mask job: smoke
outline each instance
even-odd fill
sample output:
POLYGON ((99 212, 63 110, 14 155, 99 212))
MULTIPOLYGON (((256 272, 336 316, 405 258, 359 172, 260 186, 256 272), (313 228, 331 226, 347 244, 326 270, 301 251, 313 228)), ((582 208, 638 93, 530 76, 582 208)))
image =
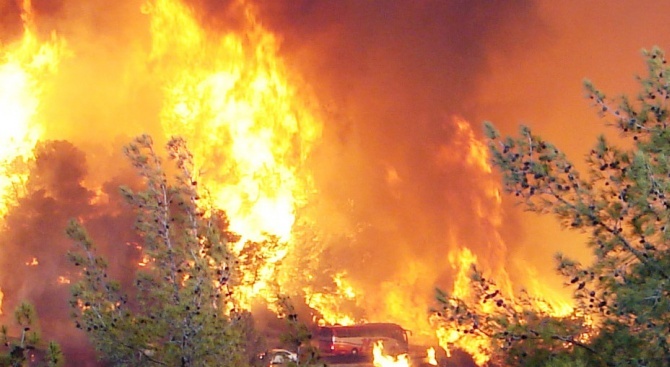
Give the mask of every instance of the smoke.
MULTIPOLYGON (((310 158, 308 167, 315 180, 317 194, 298 214, 298 222, 317 232, 299 239, 301 245, 285 262, 311 270, 316 282, 328 283, 330 274, 346 271, 346 279, 360 291, 350 308, 364 319, 410 323, 425 319, 435 285, 450 290, 456 270, 448 255, 467 247, 477 256, 480 265, 499 275, 523 283, 529 259, 541 259, 540 276, 545 277, 553 249, 527 248, 522 219, 506 198, 499 203, 491 193, 497 177, 476 162, 471 149, 480 137, 480 123, 484 118, 502 122, 505 128, 519 123, 515 114, 529 102, 530 120, 540 124, 552 99, 568 94, 580 98, 578 84, 588 74, 570 75, 578 89, 567 94, 560 76, 551 73, 556 65, 538 62, 544 52, 565 46, 544 2, 527 1, 501 2, 443 1, 258 1, 252 2, 260 24, 280 38, 283 62, 303 89, 315 95, 323 117, 323 135, 310 158), (539 79, 560 85, 551 92, 541 91, 539 79), (530 67, 531 61, 543 66, 542 73, 530 67)), ((105 254, 114 254, 113 272, 129 277, 137 255, 133 247, 132 216, 117 195, 117 186, 134 182, 119 148, 135 135, 148 132, 159 142, 166 137, 160 122, 163 94, 155 72, 160 67, 148 62, 151 46, 148 16, 141 11, 143 1, 32 0, 36 23, 41 39, 48 39, 53 31, 66 40, 70 54, 61 60, 57 74, 46 84, 39 114, 43 117, 46 141, 39 145, 25 187, 25 194, 6 217, 6 226, 0 236, 2 269, 17 268, 15 272, 0 272, 0 287, 5 294, 3 310, 7 312, 21 299, 33 300, 45 321, 44 331, 76 345, 84 339, 68 325, 67 286, 54 283, 59 275, 70 276, 64 255, 71 245, 62 232, 69 217, 82 218, 105 254), (38 266, 21 265, 37 257, 38 266)), ((215 36, 245 31, 245 1, 183 0, 195 10, 197 20, 215 36)), ((2 0, 0 4, 0 42, 7 45, 22 35, 19 2, 2 0)), ((552 119, 544 128, 565 130, 552 119)), ((573 115, 559 111, 556 116, 572 119, 573 115)))
POLYGON ((20 8, 17 2, 9 0, 0 1, 0 34, 2 34, 5 43, 7 39, 13 39, 20 36, 22 27, 20 16, 20 8))
POLYGON ((67 355, 69 364, 93 359, 90 353, 81 347, 87 344, 83 334, 74 331, 69 315, 69 281, 76 273, 65 257, 67 253, 74 245, 65 235, 64 229, 69 219, 76 218, 85 222, 102 254, 110 260, 110 272, 125 284, 129 281, 138 257, 137 249, 129 244, 138 241, 132 230, 133 216, 118 192, 120 182, 133 183, 133 178, 109 178, 110 184, 102 188, 103 192, 99 195, 82 186, 88 172, 85 153, 67 141, 46 141, 38 144, 35 149, 35 158, 27 163, 30 167, 28 178, 21 190, 23 194, 7 214, 0 237, 0 267, 6 271, 0 272, 0 283, 6 296, 2 309, 9 315, 21 301, 29 301, 35 305, 45 339, 58 339, 67 355), (96 197, 100 198, 96 204, 91 201, 96 197), (114 232, 108 228, 118 228, 114 232))
MULTIPOLYGON (((506 211, 486 195, 494 176, 466 163, 469 142, 459 132, 453 116, 461 116, 468 120, 476 115, 476 93, 486 81, 491 54, 519 52, 519 45, 533 43, 542 27, 532 2, 484 3, 459 1, 441 2, 415 2, 301 1, 284 3, 267 1, 258 4, 263 23, 282 38, 282 51, 289 65, 299 71, 313 88, 328 114, 324 129, 324 139, 313 158, 313 167, 320 197, 308 216, 316 219, 316 226, 330 235, 324 267, 344 270, 362 292, 364 317, 373 319, 394 317, 406 322, 424 318, 436 285, 450 289, 454 271, 447 258, 449 253, 461 247, 471 248, 484 267, 499 273, 508 265, 506 244, 515 245, 520 237, 514 216, 506 215, 504 224, 496 221, 506 211), (402 316, 386 304, 394 293, 399 293, 399 302, 407 306, 402 316)), ((480 122, 472 119, 474 135, 480 136, 480 122)))
MULTIPOLYGON (((530 42, 537 37, 526 30, 537 25, 533 3, 416 2, 304 1, 286 2, 260 1, 255 4, 259 22, 282 40, 281 53, 290 72, 300 76, 317 97, 325 116, 323 137, 309 164, 319 195, 300 213, 320 232, 323 251, 316 270, 346 271, 348 279, 366 296, 356 307, 362 318, 424 318, 435 285, 450 287, 454 270, 447 258, 449 252, 464 246, 471 249, 487 267, 505 269, 507 252, 504 237, 518 235, 514 229, 504 231, 498 218, 502 211, 487 193, 492 178, 478 166, 466 163, 469 135, 462 133, 453 116, 469 119, 478 105, 473 97, 489 71, 489 53, 516 52, 517 44, 530 42), (384 303, 389 295, 410 300, 404 317, 384 303)), ((121 145, 137 134, 147 132, 160 139, 164 135, 159 122, 162 92, 151 73, 148 21, 139 1, 32 1, 36 26, 43 40, 53 31, 66 40, 69 53, 60 61, 59 70, 44 91, 40 114, 47 117, 45 137, 60 140, 41 144, 26 186, 26 194, 8 215, 2 257, 7 266, 14 258, 26 263, 36 256, 39 266, 21 268, 20 275, 2 274, 1 285, 7 300, 32 299, 49 323, 67 320, 67 305, 52 307, 56 300, 67 298, 67 287, 53 284, 58 275, 67 274, 64 256, 70 245, 61 233, 69 217, 83 218, 105 253, 115 253, 117 271, 132 264, 133 249, 125 244, 133 240, 130 215, 117 202, 116 187, 129 177, 119 152, 121 145), (89 187, 102 187, 107 201, 100 202, 89 187)), ((243 6, 241 2, 194 0, 189 2, 203 26, 218 34, 243 31, 243 6)), ((20 6, 3 1, 3 39, 10 41, 21 34, 20 6)), ((472 129, 479 136, 478 122, 472 129)))

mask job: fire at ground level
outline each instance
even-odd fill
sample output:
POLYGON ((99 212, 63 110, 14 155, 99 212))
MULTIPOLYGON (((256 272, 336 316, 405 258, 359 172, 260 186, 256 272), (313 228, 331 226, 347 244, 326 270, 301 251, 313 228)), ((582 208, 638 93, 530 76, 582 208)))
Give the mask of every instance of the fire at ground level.
POLYGON ((417 354, 410 353, 405 363, 403 360, 397 360, 394 362, 375 362, 372 356, 330 356, 322 357, 319 363, 316 363, 315 366, 320 366, 325 365, 329 367, 411 367, 430 367, 434 366, 445 367, 475 367, 477 366, 469 355, 464 352, 457 351, 450 356, 438 360, 436 365, 429 362, 425 352, 417 354))
POLYGON ((426 353, 427 347, 421 346, 412 346, 408 355, 406 364, 401 361, 392 362, 374 361, 372 356, 353 356, 349 355, 343 356, 330 356, 322 357, 321 362, 325 364, 329 367, 369 367, 373 366, 378 367, 431 367, 435 366, 444 367, 477 367, 471 356, 466 353, 459 350, 452 351, 450 356, 442 355, 436 359, 437 364, 431 363, 426 353))
MULTIPOLYGON (((249 347, 258 351, 252 355, 256 356, 251 364, 257 367, 269 366, 276 351, 280 351, 280 354, 291 354, 294 359, 306 364, 315 360, 314 366, 339 366, 348 367, 365 366, 388 367, 427 367, 431 366, 448 367, 477 367, 476 358, 465 350, 456 345, 449 345, 448 351, 443 348, 438 337, 430 336, 408 329, 403 325, 387 322, 366 322, 347 325, 325 325, 309 322, 305 325, 309 330, 309 341, 304 340, 297 350, 286 343, 286 336, 292 333, 284 319, 260 311, 254 314, 256 328, 260 333, 257 345, 249 347)), ((313 315, 310 311, 298 307, 299 320, 314 320, 313 315)), ((292 358, 287 356, 278 360, 292 358)))
MULTIPOLYGON (((313 365, 315 367, 321 366, 336 367, 451 367, 478 367, 471 355, 464 351, 457 348, 452 349, 447 352, 442 347, 435 345, 412 344, 411 339, 407 353, 396 355, 389 355, 384 352, 383 347, 365 354, 355 354, 321 355, 313 365)), ((262 356, 265 358, 253 360, 252 365, 258 367, 269 367, 285 365, 287 363, 272 363, 272 358, 267 356, 270 350, 280 350, 293 353, 302 363, 310 358, 298 352, 280 348, 280 342, 276 334, 266 339, 267 345, 279 347, 275 349, 271 348, 262 356)), ((317 346, 313 343, 312 348, 317 346)))

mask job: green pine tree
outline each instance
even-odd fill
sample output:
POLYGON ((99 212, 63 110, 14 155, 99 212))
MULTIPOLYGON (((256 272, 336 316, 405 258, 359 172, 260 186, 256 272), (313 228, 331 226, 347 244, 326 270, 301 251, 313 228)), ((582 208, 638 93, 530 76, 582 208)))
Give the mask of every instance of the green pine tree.
POLYGON ((250 328, 247 316, 235 310, 232 289, 235 261, 229 250, 229 240, 235 237, 227 231, 228 224, 223 213, 206 205, 200 197, 191 155, 183 139, 173 138, 167 144, 168 159, 173 165, 167 169, 154 149, 151 138, 145 135, 137 138, 124 149, 125 153, 143 180, 146 187, 141 191, 135 192, 128 188, 122 188, 123 195, 136 211, 138 216, 136 228, 143 241, 142 252, 149 261, 147 266, 138 271, 133 289, 124 292, 119 284, 108 277, 106 261, 98 254, 92 241, 78 221, 71 221, 66 232, 76 245, 76 249, 69 254, 72 263, 81 269, 81 280, 72 287, 72 307, 76 325, 87 333, 102 360, 113 365, 126 366, 160 365, 167 366, 241 366, 249 364, 244 349, 250 328), (166 171, 175 173, 169 176, 166 171))
POLYGON ((559 319, 525 304, 523 300, 504 299, 477 271, 474 276, 477 302, 463 302, 441 292, 438 298, 442 320, 460 325, 466 331, 486 334, 493 339, 495 360, 511 365, 670 366, 670 246, 670 123, 668 105, 670 98, 670 72, 663 51, 655 48, 644 53, 649 75, 640 79, 641 91, 637 97, 608 98, 587 81, 585 87, 591 100, 606 123, 616 128, 627 142, 620 148, 601 136, 586 158, 587 174, 580 173, 559 149, 535 134, 527 127, 522 127, 518 137, 502 138, 490 122, 485 125, 493 163, 502 173, 504 188, 533 212, 554 214, 565 227, 587 232, 594 259, 591 264, 581 264, 557 254, 558 270, 574 289, 576 308, 574 315, 559 319), (501 302, 492 316, 480 312, 483 301, 501 302))
POLYGON ((43 366, 54 367, 62 366, 64 362, 63 354, 58 344, 51 342, 45 347, 42 343, 38 323, 37 313, 31 303, 23 302, 16 309, 14 313, 14 320, 15 324, 11 328, 5 325, 0 326, 0 342, 8 349, 6 354, 0 354, 0 366, 15 367, 27 366, 32 359, 32 365, 38 363, 43 366), (15 336, 9 336, 12 331, 15 336))

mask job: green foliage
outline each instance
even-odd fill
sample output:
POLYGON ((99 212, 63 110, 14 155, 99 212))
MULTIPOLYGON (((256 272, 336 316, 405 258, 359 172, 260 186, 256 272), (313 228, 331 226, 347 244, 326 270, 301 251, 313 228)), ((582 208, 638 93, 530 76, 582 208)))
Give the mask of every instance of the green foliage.
POLYGON ((229 241, 235 237, 227 231, 228 224, 223 213, 208 207, 200 197, 191 155, 182 139, 174 138, 168 142, 166 150, 174 175, 168 176, 161 159, 154 150, 151 138, 145 135, 137 138, 125 148, 125 153, 144 181, 145 190, 136 192, 128 188, 122 188, 123 197, 135 208, 137 215, 136 228, 143 241, 141 249, 148 262, 138 273, 129 297, 121 288, 120 284, 109 279, 106 261, 98 254, 92 241, 78 222, 72 220, 66 232, 76 245, 76 249, 69 253, 70 261, 81 269, 81 280, 73 286, 71 303, 76 325, 87 333, 102 360, 113 365, 141 366, 146 365, 187 366, 240 366, 249 363, 243 350, 253 328, 249 316, 236 310, 232 292, 235 263, 228 247, 229 241))
POLYGON ((31 357, 36 358, 45 366, 52 367, 62 366, 64 362, 64 358, 59 346, 54 342, 50 342, 45 351, 42 344, 38 324, 37 314, 32 304, 23 302, 16 309, 14 313, 14 319, 15 325, 11 328, 19 337, 10 337, 10 327, 3 325, 0 329, 0 342, 9 349, 6 354, 0 354, 0 366, 5 366, 18 367, 27 365, 31 357))
POLYGON ((317 347, 311 343, 312 334, 308 327, 305 323, 300 321, 297 314, 294 306, 289 297, 281 295, 278 298, 277 303, 279 310, 279 317, 284 319, 286 323, 286 331, 280 337, 280 342, 290 350, 297 351, 299 359, 298 363, 292 363, 295 367, 304 366, 310 366, 323 365, 323 363, 319 364, 320 360, 319 352, 317 347))
POLYGON ((491 346, 481 352, 493 354, 491 360, 493 364, 507 365, 542 366, 545 362, 563 357, 567 350, 576 345, 582 346, 590 353, 594 353, 579 340, 582 335, 591 331, 582 313, 578 312, 556 317, 557 311, 550 304, 523 291, 514 298, 506 297, 493 280, 484 277, 480 271, 473 267, 472 272, 472 287, 471 292, 466 299, 456 297, 441 290, 436 290, 436 299, 441 307, 433 312, 439 318, 432 320, 436 325, 447 330, 456 330, 467 344, 470 338, 484 336, 490 340, 491 346))
MULTIPOLYGON (((664 54, 659 48, 644 52, 648 70, 647 78, 639 78, 642 92, 634 99, 625 96, 610 100, 589 82, 585 83, 586 92, 601 116, 628 141, 623 147, 614 146, 604 137, 600 136, 586 158, 588 174, 583 176, 559 149, 531 132, 528 127, 522 127, 519 136, 502 138, 490 122, 485 126, 494 165, 501 171, 505 190, 518 198, 529 211, 554 214, 565 227, 583 231, 590 235, 588 243, 595 257, 592 264, 584 265, 558 255, 558 270, 573 288, 576 305, 575 315, 565 318, 557 318, 531 307, 527 309, 513 300, 506 300, 513 305, 492 316, 481 314, 481 305, 471 304, 461 305, 472 313, 463 317, 463 325, 470 325, 483 318, 488 329, 482 330, 494 340, 494 356, 512 365, 545 365, 670 366, 670 350, 668 335, 670 328, 670 160, 670 138, 668 102, 670 98, 670 74, 664 54), (595 330, 588 330, 591 323, 595 324, 595 330)), ((455 314, 454 300, 442 296, 441 311, 447 319, 455 314)), ((479 283, 476 294, 483 295, 492 292, 479 283)))
POLYGON ((56 367, 63 366, 65 361, 63 353, 60 347, 57 343, 53 342, 49 342, 46 352, 45 358, 46 366, 51 367, 56 367))

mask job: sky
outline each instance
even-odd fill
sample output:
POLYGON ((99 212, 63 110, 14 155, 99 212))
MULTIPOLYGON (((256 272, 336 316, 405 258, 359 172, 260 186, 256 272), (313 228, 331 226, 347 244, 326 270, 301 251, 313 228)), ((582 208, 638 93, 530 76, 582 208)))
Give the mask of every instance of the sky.
MULTIPOLYGON (((400 289, 422 307, 408 311, 411 317, 423 315, 434 286, 450 287, 456 275, 448 255, 459 248, 470 248, 484 266, 499 274, 507 273, 514 285, 532 278, 562 293, 561 280, 552 273, 552 255, 558 251, 587 262, 589 258, 583 234, 564 231, 550 218, 527 214, 507 195, 498 204, 489 194, 498 177, 469 161, 468 147, 482 141, 482 122, 491 121, 505 134, 514 134, 523 123, 565 151, 578 165, 599 134, 610 134, 585 97, 582 83, 586 77, 609 96, 636 92, 635 76, 645 72, 641 50, 657 45, 666 49, 670 42, 669 4, 661 1, 529 1, 500 2, 444 1, 256 1, 241 5, 238 1, 185 0, 201 27, 213 38, 243 32, 248 25, 242 11, 253 7, 258 24, 276 37, 276 56, 308 99, 322 126, 322 136, 315 142, 302 169, 311 173, 317 195, 302 211, 324 235, 317 269, 346 270, 352 283, 370 296, 355 306, 369 315, 397 315, 376 301, 400 289), (465 121, 469 129, 463 130, 456 121, 465 121)), ((110 198, 117 199, 114 187, 133 179, 120 156, 120 146, 139 133, 165 134, 160 121, 163 98, 154 73, 161 68, 161 60, 150 62, 151 36, 141 1, 32 0, 37 27, 42 40, 54 32, 67 41, 73 55, 63 60, 41 111, 46 140, 59 140, 40 146, 42 161, 32 172, 28 196, 10 216, 1 240, 0 260, 4 266, 44 251, 54 260, 42 262, 44 271, 22 270, 17 274, 0 273, 0 286, 7 302, 24 297, 33 298, 42 314, 64 293, 34 279, 63 273, 66 261, 58 256, 69 248, 68 240, 57 236, 68 217, 85 216, 103 244, 103 250, 116 253, 114 266, 121 272, 138 256, 132 248, 111 246, 136 240, 131 233, 105 231, 110 227, 130 227, 131 217, 110 200, 109 206, 91 205, 89 198, 97 195, 90 185, 100 185, 110 198), (43 238, 57 238, 46 249, 43 238)), ((0 0, 0 45, 10 45, 21 36, 20 8, 14 0, 0 0)), ((66 325, 67 306, 61 308, 52 324, 66 325)))

